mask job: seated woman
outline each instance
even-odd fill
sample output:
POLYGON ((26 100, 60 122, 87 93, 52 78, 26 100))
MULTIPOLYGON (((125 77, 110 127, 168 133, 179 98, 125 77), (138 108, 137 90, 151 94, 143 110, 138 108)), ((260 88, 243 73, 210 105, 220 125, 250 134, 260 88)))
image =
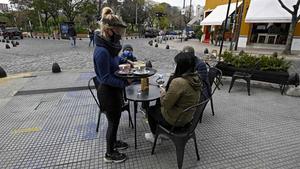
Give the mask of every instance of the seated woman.
MULTIPOLYGON (((154 142, 154 137, 156 130, 156 125, 159 124, 165 127, 173 127, 171 126, 179 127, 183 127, 189 124, 192 120, 193 116, 192 112, 188 112, 187 111, 185 115, 181 115, 185 109, 191 106, 196 104, 200 99, 200 95, 202 87, 202 81, 195 69, 196 60, 193 54, 182 52, 176 55, 174 59, 177 65, 173 76, 171 76, 169 80, 165 89, 161 87, 161 96, 160 101, 154 106, 150 106, 148 113, 148 120, 151 131, 151 133, 146 133, 145 137, 147 141, 154 142), (176 119, 181 116, 181 119, 175 124, 176 119)), ((159 139, 157 143, 161 142, 159 139)))
POLYGON ((132 65, 133 65, 133 62, 137 61, 136 57, 133 54, 133 47, 129 44, 125 44, 123 47, 123 52, 119 58, 119 64, 124 64, 128 63, 132 65))

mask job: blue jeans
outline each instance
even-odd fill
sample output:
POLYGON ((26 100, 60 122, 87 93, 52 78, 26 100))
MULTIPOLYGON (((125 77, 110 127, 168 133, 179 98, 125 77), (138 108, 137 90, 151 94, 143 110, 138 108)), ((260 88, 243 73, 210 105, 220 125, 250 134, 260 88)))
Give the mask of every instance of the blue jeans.
POLYGON ((70 37, 70 45, 71 47, 75 47, 76 45, 76 37, 74 36, 72 37, 70 37))

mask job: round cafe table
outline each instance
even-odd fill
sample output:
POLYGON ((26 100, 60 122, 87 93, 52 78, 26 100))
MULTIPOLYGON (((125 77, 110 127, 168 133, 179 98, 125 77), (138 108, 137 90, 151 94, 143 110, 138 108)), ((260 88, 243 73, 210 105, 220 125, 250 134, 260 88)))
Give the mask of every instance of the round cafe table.
MULTIPOLYGON (((157 86, 153 85, 149 85, 149 90, 145 91, 141 91, 141 84, 136 84, 128 86, 125 89, 125 95, 126 99, 133 102, 134 104, 134 120, 135 144, 135 148, 137 148, 136 128, 136 120, 137 108, 138 102, 148 102, 156 100, 160 97, 160 88, 157 86)), ((148 67, 144 69, 150 72, 146 73, 147 74, 135 74, 134 72, 130 72, 127 74, 119 73, 119 71, 114 72, 115 76, 116 76, 123 79, 138 79, 147 78, 153 76, 155 73, 156 75, 157 70, 148 67)))
POLYGON ((128 86, 125 88, 126 96, 128 100, 133 102, 134 104, 134 125, 135 139, 134 137, 135 143, 135 148, 137 148, 136 127, 136 120, 137 108, 138 102, 148 102, 158 100, 160 97, 160 88, 156 85, 149 85, 149 90, 145 91, 141 91, 140 89, 140 85, 138 84, 134 84, 136 85, 132 85, 128 86))

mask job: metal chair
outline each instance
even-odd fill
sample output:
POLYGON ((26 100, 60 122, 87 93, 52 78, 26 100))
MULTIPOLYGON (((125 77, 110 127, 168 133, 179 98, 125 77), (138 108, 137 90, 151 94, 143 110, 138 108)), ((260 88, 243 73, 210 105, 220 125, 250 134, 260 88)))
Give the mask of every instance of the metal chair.
POLYGON ((255 65, 252 69, 251 68, 249 72, 242 72, 238 71, 234 72, 234 75, 233 73, 231 83, 229 89, 228 93, 229 91, 229 94, 231 90, 236 79, 242 79, 246 81, 247 85, 248 96, 250 96, 250 84, 252 75, 254 70, 258 69, 259 67, 260 62, 258 60, 255 64, 255 65))
MULTIPOLYGON (((99 109, 97 125, 96 130, 96 132, 98 132, 100 123, 101 115, 102 113, 106 113, 100 109, 103 109, 101 108, 101 104, 95 95, 92 89, 94 88, 91 86, 91 82, 92 80, 95 86, 96 90, 97 91, 99 87, 99 82, 97 80, 96 76, 92 77, 88 82, 88 87, 91 94, 99 109)), ((128 112, 129 120, 129 127, 131 126, 133 129, 133 124, 131 116, 129 103, 125 102, 124 101, 124 105, 122 107, 122 112, 126 110, 128 112)))
MULTIPOLYGON (((213 97, 212 97, 218 87, 219 90, 219 85, 223 83, 221 83, 222 75, 222 71, 219 69, 215 67, 210 67, 208 73, 208 77, 210 88, 210 101, 212 113, 213 117, 215 115, 214 110, 213 101, 213 97), (215 86, 213 89, 213 84, 215 84, 215 86)), ((202 119, 202 117, 200 120, 201 123, 202 119)))
POLYGON ((178 168, 181 169, 183 164, 185 146, 189 139, 193 138, 194 141, 197 158, 197 160, 200 160, 197 144, 195 130, 202 116, 204 110, 209 99, 206 100, 200 103, 190 107, 185 110, 184 111, 177 119, 174 126, 176 126, 176 124, 181 118, 181 116, 185 114, 184 112, 192 111, 194 112, 193 117, 193 119, 190 124, 185 127, 180 128, 176 127, 172 127, 171 129, 165 127, 159 124, 157 124, 155 139, 152 149, 151 155, 152 154, 153 156, 156 145, 157 139, 160 134, 164 134, 165 135, 171 139, 175 145, 176 149, 177 161, 178 168))

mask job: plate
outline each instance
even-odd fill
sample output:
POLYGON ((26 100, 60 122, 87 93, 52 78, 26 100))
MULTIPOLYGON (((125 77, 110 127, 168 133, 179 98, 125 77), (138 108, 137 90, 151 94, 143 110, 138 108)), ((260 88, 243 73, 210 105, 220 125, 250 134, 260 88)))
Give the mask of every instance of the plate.
POLYGON ((134 70, 133 74, 138 75, 145 75, 150 73, 150 70, 144 70, 143 72, 135 71, 134 70))
POLYGON ((126 75, 131 73, 130 72, 126 72, 120 70, 119 69, 118 74, 126 75))

